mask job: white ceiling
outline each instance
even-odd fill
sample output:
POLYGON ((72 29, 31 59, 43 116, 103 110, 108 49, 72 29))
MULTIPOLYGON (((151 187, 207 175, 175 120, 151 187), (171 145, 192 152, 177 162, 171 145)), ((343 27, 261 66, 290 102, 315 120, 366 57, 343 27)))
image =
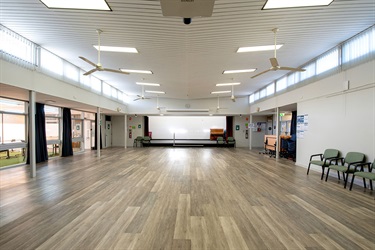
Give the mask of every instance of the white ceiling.
POLYGON ((211 98, 210 91, 230 90, 230 87, 216 87, 215 84, 234 81, 243 83, 235 88, 236 97, 248 95, 288 72, 282 71, 270 72, 254 79, 250 77, 270 67, 269 58, 274 56, 272 51, 236 54, 238 47, 248 46, 273 45, 273 28, 279 28, 278 43, 285 44, 277 53, 278 62, 283 66, 297 67, 369 27, 375 23, 375 0, 335 0, 330 6, 324 7, 286 9, 261 11, 266 0, 216 0, 212 17, 193 18, 191 25, 184 25, 181 17, 163 17, 159 0, 107 0, 113 12, 47 9, 39 0, 0 0, 0 20, 3 25, 78 66, 85 70, 90 70, 91 66, 77 57, 82 56, 97 62, 97 51, 91 46, 98 43, 96 29, 102 29, 102 45, 136 47, 140 54, 102 52, 101 61, 104 67, 114 69, 123 68, 153 70, 154 75, 133 74, 127 75, 105 72, 94 73, 97 77, 130 95, 140 94, 142 87, 134 83, 138 81, 161 83, 161 87, 149 87, 145 89, 166 91, 166 98, 190 99, 211 98), (223 75, 222 70, 239 69, 258 68, 254 73, 223 75))

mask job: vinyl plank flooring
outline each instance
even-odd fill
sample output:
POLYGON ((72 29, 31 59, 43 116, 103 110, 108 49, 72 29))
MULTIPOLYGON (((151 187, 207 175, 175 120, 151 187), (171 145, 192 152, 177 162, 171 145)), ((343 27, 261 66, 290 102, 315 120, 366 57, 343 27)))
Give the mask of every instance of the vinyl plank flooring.
POLYGON ((285 159, 274 159, 247 149, 231 148, 146 147, 142 148, 116 148, 104 149, 100 158, 92 151, 70 157, 58 158, 37 165, 37 178, 30 179, 28 166, 1 170, 0 175, 0 249, 64 249, 184 249, 188 250, 199 249, 353 249, 375 249, 375 192, 355 185, 352 191, 343 188, 343 184, 332 176, 328 182, 321 181, 319 172, 312 171, 306 176, 306 170, 285 159))

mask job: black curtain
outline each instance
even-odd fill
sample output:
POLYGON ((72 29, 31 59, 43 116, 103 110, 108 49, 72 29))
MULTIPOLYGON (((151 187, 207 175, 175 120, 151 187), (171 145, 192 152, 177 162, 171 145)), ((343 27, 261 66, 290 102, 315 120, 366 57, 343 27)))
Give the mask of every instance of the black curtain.
POLYGON ((227 116, 226 119, 226 138, 229 137, 233 137, 233 116, 227 116))
POLYGON ((144 116, 144 136, 149 136, 149 118, 148 116, 144 116))
POLYGON ((290 128, 290 135, 294 135, 296 134, 297 124, 297 111, 292 111, 291 127, 290 128))
MULTIPOLYGON (((38 103, 36 103, 35 116, 35 142, 36 162, 37 163, 43 162, 48 160, 47 140, 46 139, 45 119, 44 104, 38 103)), ((30 164, 30 157, 29 144, 30 142, 28 140, 27 155, 27 159, 26 164, 30 164)))
MULTIPOLYGON (((95 143, 94 147, 91 148, 94 150, 98 149, 97 148, 97 139, 96 139, 98 135, 97 127, 98 122, 97 120, 97 116, 95 113, 95 143)), ((100 149, 102 149, 102 137, 100 136, 100 144, 100 149)), ((100 130, 101 131, 101 126, 100 124, 99 128, 100 126, 100 130)), ((101 135, 101 132, 98 134, 101 135)))
POLYGON ((71 116, 71 112, 69 108, 63 108, 63 125, 62 144, 62 151, 61 155, 62 157, 69 156, 73 155, 72 140, 72 127, 71 116))

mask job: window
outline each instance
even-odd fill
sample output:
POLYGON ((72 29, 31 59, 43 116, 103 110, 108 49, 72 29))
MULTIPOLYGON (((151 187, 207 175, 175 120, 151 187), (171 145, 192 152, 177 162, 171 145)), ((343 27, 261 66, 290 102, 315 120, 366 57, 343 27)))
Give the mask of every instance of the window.
POLYGON ((110 97, 111 95, 111 86, 108 84, 104 82, 103 83, 103 94, 110 97))
POLYGON ((267 95, 268 96, 273 95, 275 90, 275 85, 273 82, 272 84, 268 85, 266 89, 267 95))
POLYGON ((255 92, 254 95, 254 101, 258 100, 259 98, 259 92, 255 92))
POLYGON ((96 92, 101 93, 102 91, 101 86, 102 88, 102 84, 101 80, 97 79, 99 78, 91 77, 91 89, 95 91, 96 92))
POLYGON ((0 40, 1 40, 0 46, 0 50, 5 52, 6 53, 31 64, 35 64, 35 45, 31 42, 27 40, 15 33, 7 29, 3 26, 0 26, 1 30, 0 40))
POLYGON ((311 63, 303 67, 303 68, 307 70, 303 72, 300 72, 300 81, 302 81, 311 77, 315 75, 315 62, 314 62, 312 63, 311 63))
POLYGON ((366 55, 369 55, 375 52, 375 28, 373 25, 373 27, 366 31, 361 34, 358 35, 345 43, 342 48, 342 59, 343 63, 346 63, 355 59, 361 58, 362 57, 366 55))
POLYGON ((334 68, 338 66, 339 64, 339 52, 338 48, 337 48, 333 50, 327 53, 326 53, 318 59, 317 58, 316 65, 316 74, 320 74, 324 72, 334 68))
POLYGON ((6 143, 25 142, 26 140, 26 128, 25 115, 7 114, 2 114, 3 134, 2 139, 2 143, 6 143))
POLYGON ((48 51, 44 49, 41 49, 40 54, 40 64, 41 68, 45 69, 58 75, 63 76, 64 72, 63 60, 57 56, 48 51))
POLYGON ((260 99, 266 97, 266 89, 265 88, 261 90, 260 89, 259 96, 260 99))
POLYGON ((296 79, 296 76, 298 76, 298 73, 292 73, 288 75, 287 78, 287 85, 288 87, 295 84, 297 81, 298 83, 298 79, 296 79))
POLYGON ((287 78, 285 77, 282 78, 276 81, 276 90, 277 92, 282 90, 285 89, 286 89, 287 85, 287 78))
POLYGON ((79 82, 79 76, 80 70, 75 66, 67 62, 64 62, 64 76, 68 79, 75 81, 75 82, 79 82))
POLYGON ((12 99, 0 98, 0 111, 14 113, 22 113, 22 114, 26 113, 26 106, 25 102, 21 101, 13 100, 12 99))
POLYGON ((47 117, 46 115, 46 137, 47 141, 54 140, 59 140, 59 118, 47 117))
POLYGON ((253 103, 254 101, 254 94, 253 94, 249 96, 249 103, 253 103))

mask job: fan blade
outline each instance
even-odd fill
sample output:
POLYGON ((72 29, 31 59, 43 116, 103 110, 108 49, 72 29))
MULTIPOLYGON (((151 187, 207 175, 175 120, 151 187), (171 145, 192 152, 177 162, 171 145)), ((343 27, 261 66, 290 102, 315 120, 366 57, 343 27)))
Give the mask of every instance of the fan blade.
POLYGON ((137 98, 132 101, 135 101, 140 100, 142 98, 137 98))
POLYGON ((105 68, 103 68, 103 71, 113 72, 114 73, 127 74, 127 75, 130 73, 126 72, 123 72, 125 71, 111 69, 105 68))
POLYGON ((269 59, 273 68, 275 68, 279 67, 279 66, 278 62, 276 58, 271 58, 269 59))
POLYGON ((287 70, 294 71, 303 72, 306 70, 304 69, 299 68, 285 67, 281 67, 278 69, 283 70, 287 70))
POLYGON ((256 75, 255 75, 250 78, 254 78, 259 76, 272 70, 270 69, 267 70, 262 72, 261 72, 256 75))
POLYGON ((79 56, 79 58, 90 64, 95 67, 97 67, 97 65, 89 60, 81 56, 79 56))
POLYGON ((94 68, 96 69, 93 69, 83 74, 84 75, 86 76, 91 74, 98 70, 98 68, 94 68))

